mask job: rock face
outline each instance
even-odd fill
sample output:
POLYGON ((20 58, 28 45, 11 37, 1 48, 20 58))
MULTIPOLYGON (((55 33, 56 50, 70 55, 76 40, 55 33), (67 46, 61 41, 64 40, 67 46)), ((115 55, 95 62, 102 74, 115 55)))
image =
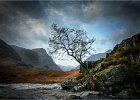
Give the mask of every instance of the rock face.
POLYGON ((15 60, 21 61, 21 58, 20 57, 11 46, 5 43, 4 41, 0 40, 0 57, 1 59, 6 58, 11 58, 15 60))
POLYGON ((116 93, 122 91, 122 90, 128 88, 126 89, 130 88, 128 89, 137 88, 132 86, 136 83, 133 82, 135 81, 137 77, 136 78, 136 74, 133 70, 129 69, 126 65, 117 65, 115 66, 114 66, 112 70, 111 70, 105 74, 101 75, 98 79, 100 81, 101 89, 106 92, 109 93, 116 93))
POLYGON ((26 63, 27 64, 31 65, 35 67, 43 67, 53 70, 61 70, 54 62, 52 58, 49 56, 45 50, 46 49, 41 48, 35 49, 32 50, 19 47, 15 46, 12 46, 12 47, 20 56, 22 61, 26 63))
POLYGON ((140 33, 137 34, 129 38, 124 40, 119 44, 115 46, 113 51, 115 51, 120 48, 122 48, 127 49, 132 47, 136 47, 140 46, 140 33))
POLYGON ((106 85, 111 85, 117 83, 121 83, 130 79, 133 79, 135 77, 135 73, 129 69, 126 65, 117 65, 113 67, 113 69, 108 72, 100 77, 103 84, 106 85))

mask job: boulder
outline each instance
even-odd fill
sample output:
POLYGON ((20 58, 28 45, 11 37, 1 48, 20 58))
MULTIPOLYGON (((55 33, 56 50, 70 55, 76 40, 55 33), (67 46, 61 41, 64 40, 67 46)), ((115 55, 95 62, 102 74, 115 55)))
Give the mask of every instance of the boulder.
POLYGON ((122 64, 115 66, 114 67, 111 71, 110 71, 105 74, 102 75, 99 79, 101 86, 101 90, 105 92, 105 93, 109 93, 114 94, 118 93, 125 89, 131 89, 136 87, 136 90, 140 90, 135 86, 135 83, 137 78, 135 72, 129 68, 125 65, 120 65, 122 64))
POLYGON ((78 92, 82 91, 87 90, 86 87, 86 82, 79 81, 78 84, 77 84, 70 90, 73 91, 78 92))
POLYGON ((134 76, 135 78, 135 73, 125 65, 120 65, 122 64, 114 66, 114 68, 110 71, 105 74, 104 73, 101 77, 101 80, 104 85, 111 85, 117 83, 121 83, 128 80, 133 79, 134 76))
POLYGON ((63 90, 66 90, 74 92, 78 92, 86 90, 86 82, 84 82, 81 80, 79 80, 75 78, 71 78, 67 80, 62 83, 61 86, 63 90))
POLYGON ((70 90, 75 86, 78 84, 78 80, 75 78, 71 78, 67 80, 62 83, 61 86, 63 90, 70 90))

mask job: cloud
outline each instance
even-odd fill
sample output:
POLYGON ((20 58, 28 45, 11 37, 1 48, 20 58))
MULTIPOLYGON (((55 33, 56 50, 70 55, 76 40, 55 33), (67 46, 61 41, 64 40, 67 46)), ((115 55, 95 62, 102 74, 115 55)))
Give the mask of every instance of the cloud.
MULTIPOLYGON (((44 2, 40 3, 45 7, 46 10, 45 10, 50 16, 50 20, 52 20, 58 24, 62 24, 72 27, 72 26, 78 28, 82 26, 80 25, 86 24, 95 25, 93 24, 102 23, 105 27, 107 32, 112 29, 113 30, 114 28, 115 27, 112 27, 118 23, 120 23, 124 25, 122 27, 118 25, 116 30, 113 31, 109 31, 109 38, 105 40, 109 42, 111 41, 113 45, 119 42, 123 39, 138 33, 140 30, 140 2, 136 1, 115 1, 117 2, 110 1, 104 2, 106 1, 79 1, 75 2, 67 1, 62 2, 54 1, 48 3, 44 2)), ((102 26, 101 29, 103 28, 102 26)))
POLYGON ((29 15, 22 12, 18 9, 15 9, 11 4, 6 2, 2 2, 0 6, 0 14, 2 17, 0 25, 0 37, 4 40, 10 44, 14 44, 20 46, 26 47, 29 48, 33 48, 34 45, 39 43, 40 42, 45 43, 43 44, 47 43, 48 37, 49 33, 48 35, 46 28, 47 29, 45 25, 42 20, 37 19, 29 15))

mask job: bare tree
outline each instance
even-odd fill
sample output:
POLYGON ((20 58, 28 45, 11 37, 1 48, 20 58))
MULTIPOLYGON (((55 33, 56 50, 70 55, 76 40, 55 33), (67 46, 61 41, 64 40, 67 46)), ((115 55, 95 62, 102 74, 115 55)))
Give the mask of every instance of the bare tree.
POLYGON ((93 50, 92 45, 95 40, 94 38, 90 39, 87 36, 85 31, 83 30, 78 30, 67 28, 59 27, 55 24, 54 23, 51 27, 52 29, 52 33, 50 38, 49 39, 49 45, 51 49, 51 53, 56 53, 60 52, 64 54, 66 54, 72 57, 87 71, 88 71, 88 67, 86 65, 83 60, 87 55, 88 54, 90 54, 90 51, 93 50))

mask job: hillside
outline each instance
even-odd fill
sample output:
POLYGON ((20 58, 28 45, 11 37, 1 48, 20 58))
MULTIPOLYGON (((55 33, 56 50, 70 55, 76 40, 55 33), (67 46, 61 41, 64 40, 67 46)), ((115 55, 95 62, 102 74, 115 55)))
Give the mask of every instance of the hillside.
POLYGON ((0 38, 0 59, 10 58, 21 61, 21 58, 20 57, 11 46, 6 43, 2 40, 0 38))
POLYGON ((19 47, 15 46, 12 46, 12 47, 18 54, 21 58, 22 61, 29 65, 31 65, 35 67, 42 67, 47 68, 51 70, 61 70, 58 65, 56 65, 52 58, 48 55, 45 49, 41 48, 34 49, 32 50, 19 47))
POLYGON ((66 81, 62 84, 63 88, 63 89, 68 88, 66 84, 70 82, 73 84, 70 89, 74 91, 89 90, 94 90, 101 91, 105 94, 103 95, 111 95, 120 98, 140 98, 140 33, 138 34, 133 36, 129 38, 124 40, 119 44, 117 44, 114 48, 111 53, 107 54, 106 58, 105 58, 92 63, 93 67, 89 66, 89 73, 84 73, 77 77, 78 78, 73 80, 75 81, 68 80, 66 81), (79 87, 79 84, 81 84, 81 87, 79 87))
POLYGON ((48 69, 55 70, 61 70, 59 67, 47 53, 45 49, 41 48, 35 48, 37 49, 32 49, 32 51, 36 52, 38 55, 39 61, 38 66, 42 66, 46 67, 47 65, 48 69))

